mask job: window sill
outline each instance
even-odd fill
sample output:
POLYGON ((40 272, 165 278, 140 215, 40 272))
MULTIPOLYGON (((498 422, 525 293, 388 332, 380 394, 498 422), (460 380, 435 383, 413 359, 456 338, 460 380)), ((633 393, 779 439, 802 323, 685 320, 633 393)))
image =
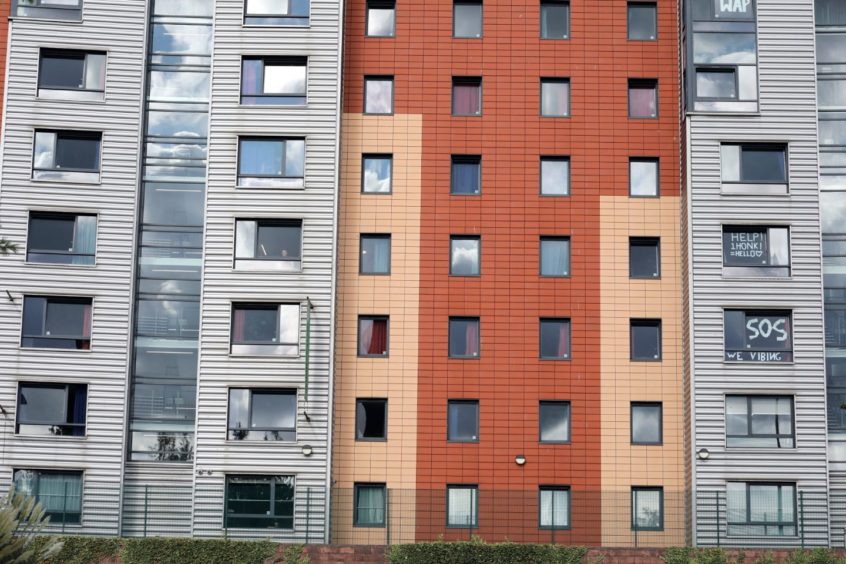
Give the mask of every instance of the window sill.
POLYGON ((100 92, 93 91, 77 90, 45 89, 39 89, 36 97, 36 101, 58 102, 72 102, 90 104, 106 104, 105 94, 100 92), (46 92, 57 93, 54 95, 46 94, 46 92))
POLYGON ((269 28, 279 28, 298 29, 302 29, 307 30, 311 28, 310 24, 306 25, 286 24, 248 24, 242 22, 241 27, 249 29, 252 28, 256 29, 269 28))
POLYGON ((261 444, 265 445, 270 444, 277 444, 283 446, 296 447, 300 447, 298 439, 290 440, 261 440, 255 439, 235 440, 227 438, 223 443, 228 446, 242 444, 254 445, 261 444))
POLYGON ((94 352, 93 348, 85 349, 58 348, 50 347, 27 347, 19 346, 17 350, 30 352, 33 351, 37 351, 56 352, 60 351, 65 352, 88 353, 94 352))
POLYGON ((239 359, 249 358, 262 359, 260 358, 275 359, 285 358, 288 359, 296 359, 301 358, 301 354, 291 355, 267 354, 243 353, 234 353, 230 352, 227 356, 231 358, 241 358, 239 359))
POLYGON ((63 269, 73 269, 90 270, 94 269, 98 266, 96 263, 87 265, 83 264, 58 263, 42 262, 35 262, 25 261, 24 264, 38 268, 51 268, 60 267, 63 269))
POLYGON ((763 447, 724 447, 724 452, 733 454, 738 453, 748 454, 752 452, 763 454, 772 454, 790 452, 798 452, 800 448, 796 447, 785 448, 763 447))
POLYGON ((57 440, 71 442, 83 442, 87 440, 89 436, 59 436, 37 435, 28 435, 15 433, 17 434, 13 434, 14 440, 24 441, 23 440, 49 441, 57 440))
POLYGON ((753 196, 757 197, 766 196, 779 196, 786 197, 790 196, 789 183, 745 183, 741 182, 733 183, 726 183, 721 181, 720 190, 720 194, 726 196, 753 196))
POLYGON ((239 107, 244 108, 265 108, 277 109, 284 108, 299 109, 297 110, 308 108, 310 103, 306 102, 305 104, 282 104, 278 103, 270 104, 272 103, 264 104, 245 104, 239 100, 239 107))
MULTIPOLYGON (((102 179, 98 177, 96 180, 80 179, 68 178, 70 179, 50 178, 36 178, 34 175, 30 180, 35 183, 62 185, 73 185, 77 184, 81 185, 96 186, 102 185, 102 179)), ((62 172, 57 170, 56 172, 62 172)))

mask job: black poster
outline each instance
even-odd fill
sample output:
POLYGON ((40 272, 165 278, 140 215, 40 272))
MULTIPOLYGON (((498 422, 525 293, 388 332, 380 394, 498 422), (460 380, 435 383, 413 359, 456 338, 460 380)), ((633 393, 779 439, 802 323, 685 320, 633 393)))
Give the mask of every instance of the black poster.
POLYGON ((723 242, 724 264, 728 266, 760 266, 769 264, 769 254, 767 233, 764 229, 757 231, 728 231, 723 233, 723 242))

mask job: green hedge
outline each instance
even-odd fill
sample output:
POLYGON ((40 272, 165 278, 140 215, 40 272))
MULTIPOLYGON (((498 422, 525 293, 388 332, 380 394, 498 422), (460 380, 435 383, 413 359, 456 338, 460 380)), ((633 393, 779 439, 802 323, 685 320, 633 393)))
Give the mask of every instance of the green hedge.
POLYGON ((392 546, 389 553, 390 564, 577 564, 583 561, 587 553, 587 548, 551 545, 507 543, 490 544, 474 541, 444 542, 441 541, 399 545, 392 546))
MULTIPOLYGON (((673 547, 666 550, 662 558, 666 564, 775 564, 776 560, 772 552, 765 552, 750 561, 742 550, 733 550, 728 552, 720 548, 696 549, 685 547, 673 547)), ((798 550, 790 551, 784 560, 782 564, 846 564, 846 559, 837 555, 835 551, 823 548, 809 550, 798 550)))
POLYGON ((140 539, 125 539, 121 554, 122 564, 180 564, 191 563, 214 564, 259 564, 274 556, 278 545, 273 542, 265 541, 198 540, 187 538, 166 538, 152 537, 140 539))

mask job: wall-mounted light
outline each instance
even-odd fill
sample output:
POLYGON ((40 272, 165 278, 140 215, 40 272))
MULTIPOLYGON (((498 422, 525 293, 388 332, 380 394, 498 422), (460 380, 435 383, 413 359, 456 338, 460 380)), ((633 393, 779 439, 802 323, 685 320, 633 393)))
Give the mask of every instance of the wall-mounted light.
POLYGON ((697 451, 697 457, 701 460, 708 460, 710 456, 710 452, 706 448, 702 448, 697 451))
POLYGON ((517 455, 515 458, 515 462, 518 466, 522 466, 525 465, 526 461, 526 457, 523 455, 517 455))
POLYGON ((313 453, 313 449, 311 445, 303 445, 302 448, 302 454, 307 457, 310 457, 313 453))

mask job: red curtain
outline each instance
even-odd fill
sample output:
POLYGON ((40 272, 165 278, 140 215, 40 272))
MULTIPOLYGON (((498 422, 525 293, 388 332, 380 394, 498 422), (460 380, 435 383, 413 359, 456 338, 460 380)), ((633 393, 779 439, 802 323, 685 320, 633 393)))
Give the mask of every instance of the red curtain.
POLYGON ((466 332, 465 354, 468 356, 478 356, 479 352, 479 323, 468 322, 466 328, 466 332))
POLYGON ((370 338, 366 353, 369 355, 384 355, 387 351, 387 320, 372 320, 370 323, 371 327, 370 338))
POLYGON ((474 85, 456 85, 454 88, 454 113, 464 115, 473 115, 479 113, 479 87, 474 85))
POLYGON ((232 342, 234 343, 243 342, 244 338, 245 312, 244 310, 235 309, 233 313, 234 319, 233 318, 232 337, 232 342))

